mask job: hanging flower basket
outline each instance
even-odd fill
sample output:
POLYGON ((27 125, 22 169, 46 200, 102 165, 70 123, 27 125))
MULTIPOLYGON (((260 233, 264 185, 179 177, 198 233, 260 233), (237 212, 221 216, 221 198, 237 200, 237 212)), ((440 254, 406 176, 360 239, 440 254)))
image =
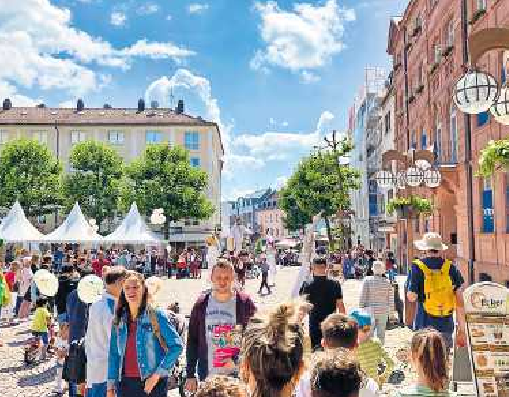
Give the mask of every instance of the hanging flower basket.
POLYGON ((500 169, 509 170, 509 138, 504 140, 494 141, 490 141, 485 148, 481 150, 481 155, 479 161, 479 169, 478 176, 490 176, 500 169))
POLYGON ((412 196, 408 198, 404 197, 400 198, 396 198, 389 201, 387 208, 388 213, 392 214, 396 212, 398 219, 414 219, 420 216, 420 214, 428 214, 432 212, 432 202, 428 199, 416 196, 412 196))

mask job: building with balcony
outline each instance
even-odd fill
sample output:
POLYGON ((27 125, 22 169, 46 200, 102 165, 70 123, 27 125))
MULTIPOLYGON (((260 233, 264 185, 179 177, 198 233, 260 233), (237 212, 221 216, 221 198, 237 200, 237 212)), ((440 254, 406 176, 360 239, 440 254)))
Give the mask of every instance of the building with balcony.
POLYGON ((269 196, 274 192, 270 189, 264 189, 258 190, 250 194, 237 198, 237 200, 229 202, 231 207, 230 226, 234 224, 236 219, 238 218, 242 224, 256 233, 260 234, 261 230, 260 226, 257 222, 257 217, 256 215, 257 211, 261 209, 260 204, 269 196))
MULTIPOLYGON (((419 188, 397 192, 402 195, 417 194, 431 198, 434 204, 434 213, 430 216, 398 223, 399 244, 398 257, 405 263, 416 254, 411 243, 427 231, 439 232, 450 249, 445 254, 456 260, 466 280, 469 254, 467 191, 467 170, 465 166, 465 131, 467 118, 471 117, 473 164, 475 174, 481 149, 491 140, 509 137, 509 129, 492 120, 488 112, 476 116, 466 116, 457 110, 452 100, 455 83, 463 74, 463 52, 466 44, 462 32, 462 0, 411 0, 402 17, 391 21, 389 29, 388 52, 393 59, 395 109, 395 148, 402 153, 411 149, 435 149, 443 179, 441 186, 435 189, 419 188)), ((474 176, 473 188, 474 234, 475 254, 474 271, 476 280, 489 277, 498 282, 507 283, 509 279, 509 182, 507 174, 499 171, 493 178, 482 179, 474 176)), ((509 27, 509 1, 467 0, 468 35, 487 27, 509 27)), ((491 73, 501 83, 505 82, 508 53, 500 50, 488 52, 476 66, 491 73)))
POLYGON ((288 236, 288 231, 284 225, 284 212, 280 209, 278 204, 279 196, 276 191, 272 191, 272 193, 264 198, 258 205, 256 214, 257 218, 257 224, 259 227, 261 237, 264 238, 269 234, 278 240, 288 236))
POLYGON ((61 161, 66 172, 73 172, 68 162, 73 145, 81 141, 94 140, 106 142, 118 152, 123 158, 128 163, 142 154, 146 146, 155 143, 166 143, 170 145, 180 145, 189 151, 191 164, 196 167, 200 167, 208 173, 209 177, 208 197, 216 209, 215 213, 207 221, 196 221, 191 219, 171 225, 170 241, 185 244, 202 244, 204 240, 220 223, 220 210, 222 157, 224 153, 219 127, 216 123, 203 120, 201 117, 192 117, 184 113, 184 103, 180 100, 177 109, 157 108, 145 108, 144 100, 140 100, 136 108, 113 108, 109 105, 102 108, 86 108, 82 100, 78 101, 76 108, 49 108, 42 105, 35 107, 13 107, 11 101, 5 99, 0 114, 0 146, 13 139, 22 138, 35 139, 48 146, 55 156, 61 161))

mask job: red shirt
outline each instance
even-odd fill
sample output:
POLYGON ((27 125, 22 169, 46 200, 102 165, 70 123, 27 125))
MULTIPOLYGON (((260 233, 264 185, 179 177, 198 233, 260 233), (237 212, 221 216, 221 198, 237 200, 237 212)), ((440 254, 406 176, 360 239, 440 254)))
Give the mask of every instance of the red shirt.
POLYGON ((10 271, 5 274, 5 279, 10 291, 12 292, 15 281, 16 275, 14 272, 10 271))
POLYGON ((92 262, 92 268, 94 272, 98 277, 102 277, 102 270, 103 266, 105 266, 110 265, 110 261, 106 259, 101 260, 97 259, 92 262))
POLYGON ((139 371, 137 354, 136 337, 137 325, 136 321, 130 321, 129 328, 128 337, 126 342, 126 346, 124 362, 124 377, 131 378, 141 378, 140 371, 139 371))

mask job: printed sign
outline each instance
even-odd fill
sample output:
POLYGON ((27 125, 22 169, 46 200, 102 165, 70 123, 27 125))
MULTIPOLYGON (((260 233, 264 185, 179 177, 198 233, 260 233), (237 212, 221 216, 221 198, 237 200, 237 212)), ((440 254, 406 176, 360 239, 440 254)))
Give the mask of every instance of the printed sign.
POLYGON ((509 289, 491 282, 483 282, 471 286, 465 290, 464 297, 469 349, 471 360, 473 377, 477 391, 477 397, 509 397, 509 289))

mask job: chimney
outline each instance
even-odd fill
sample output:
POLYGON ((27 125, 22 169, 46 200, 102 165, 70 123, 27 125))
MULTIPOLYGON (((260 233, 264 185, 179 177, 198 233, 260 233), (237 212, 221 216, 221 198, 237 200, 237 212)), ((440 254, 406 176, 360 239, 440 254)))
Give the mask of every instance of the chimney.
POLYGON ((152 109, 156 109, 159 108, 159 104, 158 101, 154 100, 152 100, 151 103, 151 107, 152 109))
POLYGON ((80 112, 84 110, 85 106, 84 101, 82 99, 78 99, 77 102, 77 106, 76 108, 78 112, 80 112))
POLYGON ((5 98, 7 99, 4 99, 2 108, 3 108, 4 112, 6 110, 10 110, 12 107, 12 103, 10 99, 9 98, 5 98))
POLYGON ((139 99, 138 102, 138 112, 142 112, 145 111, 145 101, 143 99, 139 99))
POLYGON ((183 100, 179 100, 178 103, 176 110, 176 114, 183 114, 184 112, 184 102, 183 100))

